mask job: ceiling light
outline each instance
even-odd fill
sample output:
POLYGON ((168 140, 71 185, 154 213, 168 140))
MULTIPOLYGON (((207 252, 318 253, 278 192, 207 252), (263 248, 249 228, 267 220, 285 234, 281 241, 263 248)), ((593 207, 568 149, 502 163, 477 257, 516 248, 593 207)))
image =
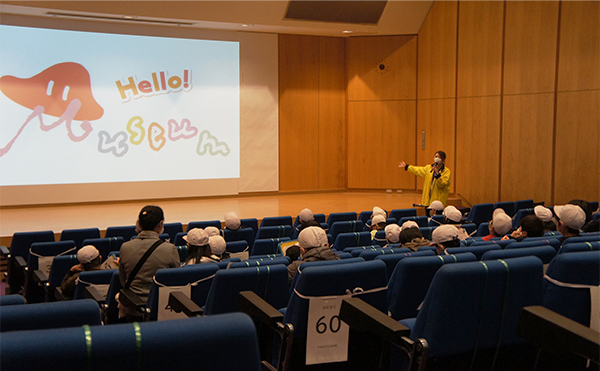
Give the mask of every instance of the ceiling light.
POLYGON ((345 34, 350 34, 354 32, 355 31, 349 30, 345 30, 341 32, 345 34))

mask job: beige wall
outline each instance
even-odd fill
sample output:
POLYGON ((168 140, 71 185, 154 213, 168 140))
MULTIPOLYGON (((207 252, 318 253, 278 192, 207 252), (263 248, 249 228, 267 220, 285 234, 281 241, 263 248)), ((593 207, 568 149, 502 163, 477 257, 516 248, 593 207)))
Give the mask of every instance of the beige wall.
POLYGON ((600 1, 541 1, 471 2, 439 1, 434 4, 418 35, 410 36, 354 37, 344 39, 319 38, 304 36, 280 36, 280 190, 345 188, 354 189, 421 189, 422 181, 396 168, 399 160, 422 165, 430 162, 434 152, 441 149, 448 154, 448 167, 453 171, 452 190, 471 204, 531 198, 551 204, 563 203, 574 198, 600 200, 600 1), (326 149, 341 156, 329 164, 336 180, 325 184, 323 157, 291 167, 292 157, 285 161, 286 149, 295 151, 300 145, 309 146, 316 153, 322 152, 324 124, 331 133, 337 133, 326 149), (337 46, 326 50, 334 66, 317 63, 322 57, 324 39, 337 46), (286 97, 291 84, 290 79, 302 85, 302 91, 286 97), (331 73, 332 82, 327 89, 323 84, 323 73, 331 73), (306 179, 306 187, 294 184, 298 179, 306 179), (339 74, 344 68, 345 63, 345 86, 339 74), (331 95, 326 103, 321 97, 325 92, 331 95), (342 95, 346 108, 341 109, 342 95))

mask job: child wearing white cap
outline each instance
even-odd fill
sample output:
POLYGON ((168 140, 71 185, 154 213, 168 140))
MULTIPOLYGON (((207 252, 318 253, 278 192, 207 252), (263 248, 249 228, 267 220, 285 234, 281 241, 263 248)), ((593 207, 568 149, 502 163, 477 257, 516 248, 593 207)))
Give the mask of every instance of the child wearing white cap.
POLYGON ((61 284, 61 289, 63 297, 68 300, 72 299, 79 274, 84 271, 100 270, 105 269, 114 269, 118 268, 119 259, 109 258, 102 264, 102 257, 96 247, 92 245, 87 245, 78 250, 77 257, 80 263, 72 267, 65 276, 61 284))
POLYGON ((328 243, 328 239, 325 231, 320 227, 312 226, 304 229, 299 233, 298 240, 298 244, 300 248, 301 260, 294 260, 288 267, 288 276, 289 282, 291 282, 299 267, 303 262, 307 262, 329 260, 340 260, 339 256, 331 249, 328 243))
POLYGON ((221 261, 220 257, 212 253, 211 248, 209 244, 210 238, 204 229, 198 228, 192 228, 183 239, 187 242, 188 252, 188 256, 183 265, 198 264, 202 263, 217 262, 221 261))
POLYGON ((374 216, 373 216, 370 227, 371 239, 374 239, 376 234, 379 230, 384 230, 386 225, 386 218, 382 214, 378 214, 374 216))
POLYGON ((441 255, 445 253, 445 249, 449 247, 460 247, 459 233, 458 229, 452 225, 442 225, 435 228, 432 233, 431 246, 437 247, 436 248, 438 255, 441 255))
POLYGON ((505 212, 502 208, 498 208, 494 210, 494 211, 492 220, 489 223, 488 227, 490 234, 481 238, 485 241, 489 241, 493 238, 501 238, 509 232, 512 227, 512 219, 505 212))
POLYGON ((586 213, 580 206, 572 204, 567 204, 565 205, 555 206, 554 211, 558 219, 557 230, 564 236, 561 239, 561 245, 567 238, 581 235, 580 234, 580 230, 584 225, 586 221, 586 213))

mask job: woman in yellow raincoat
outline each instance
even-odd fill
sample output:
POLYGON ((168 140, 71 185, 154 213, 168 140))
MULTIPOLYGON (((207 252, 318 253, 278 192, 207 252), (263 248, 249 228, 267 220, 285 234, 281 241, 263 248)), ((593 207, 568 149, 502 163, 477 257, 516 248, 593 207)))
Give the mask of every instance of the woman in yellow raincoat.
POLYGON ((434 201, 438 200, 442 202, 445 208, 447 204, 450 187, 451 172, 445 165, 446 155, 444 151, 437 151, 434 156, 434 163, 430 165, 420 166, 409 165, 402 161, 399 163, 399 167, 415 175, 425 178, 421 205, 428 206, 434 201))

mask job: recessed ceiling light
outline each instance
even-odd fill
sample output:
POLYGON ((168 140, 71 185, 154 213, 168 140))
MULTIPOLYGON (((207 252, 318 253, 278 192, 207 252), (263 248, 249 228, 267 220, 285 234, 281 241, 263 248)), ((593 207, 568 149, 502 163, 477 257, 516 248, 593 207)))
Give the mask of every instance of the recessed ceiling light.
POLYGON ((247 24, 243 24, 240 26, 245 27, 252 27, 255 25, 247 24))
POLYGON ((122 17, 125 19, 132 19, 135 17, 131 16, 128 16, 126 15, 122 17))
POLYGON ((350 34, 354 32, 355 31, 349 30, 345 30, 341 32, 345 34, 350 34))

